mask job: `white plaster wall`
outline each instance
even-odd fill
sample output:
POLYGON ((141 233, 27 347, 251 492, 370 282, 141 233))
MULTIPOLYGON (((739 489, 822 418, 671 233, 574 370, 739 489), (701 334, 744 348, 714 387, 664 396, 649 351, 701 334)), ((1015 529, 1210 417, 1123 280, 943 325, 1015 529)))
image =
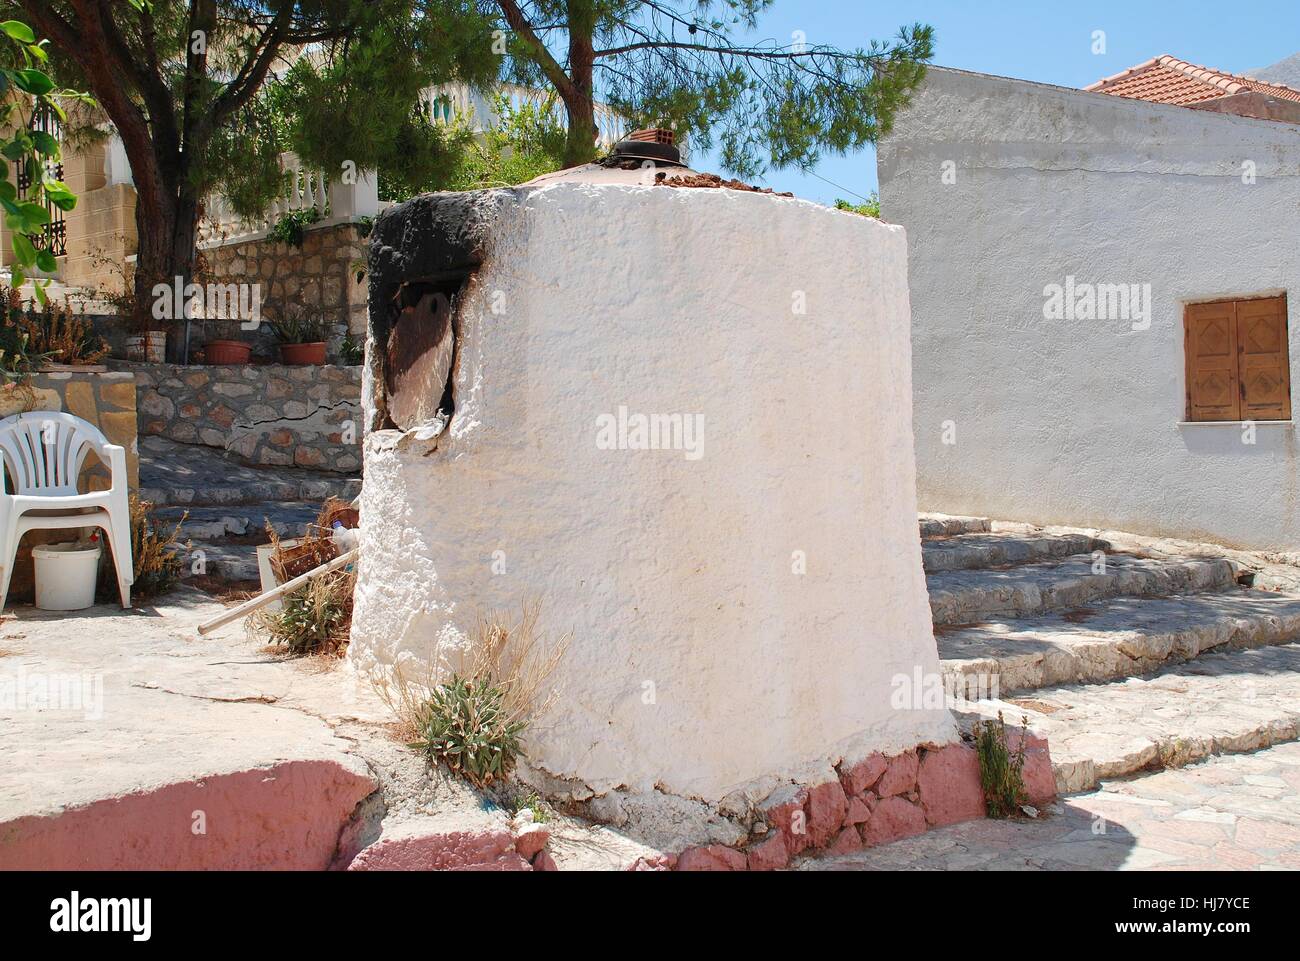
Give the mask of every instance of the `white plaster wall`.
POLYGON ((529 760, 553 774, 579 778, 600 792, 621 785, 717 800, 737 786, 770 774, 793 774, 850 755, 951 740, 955 732, 947 710, 895 710, 890 703, 893 676, 938 670, 916 527, 904 231, 805 202, 730 191, 568 184, 521 192, 519 206, 507 210, 462 309, 455 419, 436 451, 388 432, 370 436, 366 454, 361 568, 349 656, 359 669, 381 676, 397 663, 418 677, 430 663, 452 667, 478 612, 543 598, 543 622, 552 632, 573 631, 573 641, 555 680, 561 697, 530 739, 529 760), (597 450, 597 417, 622 405, 637 411, 704 415, 702 458, 688 460, 682 451, 597 450), (806 552, 807 574, 791 573, 795 551, 806 552), (807 296, 807 314, 792 313, 796 290, 807 296), (504 313, 489 310, 495 291, 503 292, 504 313), (503 551, 505 574, 491 570, 495 551, 503 551))
POLYGON ((1239 425, 1182 427, 1185 399, 1183 308, 1185 301, 1289 291, 1291 380, 1300 351, 1300 128, 936 68, 878 154, 883 216, 907 228, 910 248, 918 486, 921 508, 1051 523, 1108 526, 1152 534, 1200 537, 1250 548, 1300 547, 1296 442, 1293 426, 1258 425, 1255 445, 1244 445, 1239 425), (1069 276, 1092 283, 1151 283, 1152 328, 1136 332, 1129 321, 1044 320, 1044 288, 1069 276), (1242 183, 1243 161, 1255 162, 1256 183, 1242 183), (955 421, 956 445, 942 443, 945 421, 955 421), (956 184, 942 183, 945 162, 952 162, 956 184))

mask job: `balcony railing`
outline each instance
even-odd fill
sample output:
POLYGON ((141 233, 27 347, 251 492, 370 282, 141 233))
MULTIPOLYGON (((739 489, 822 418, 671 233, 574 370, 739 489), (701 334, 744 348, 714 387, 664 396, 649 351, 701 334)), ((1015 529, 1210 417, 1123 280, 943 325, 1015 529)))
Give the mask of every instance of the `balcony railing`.
MULTIPOLYGON (((518 110, 527 104, 542 109, 549 101, 551 113, 562 127, 567 124, 567 115, 560 100, 549 92, 511 84, 502 85, 486 96, 464 84, 456 83, 427 88, 420 97, 434 121, 449 122, 458 115, 466 119, 476 131, 494 128, 500 121, 496 105, 496 96, 505 96, 512 110, 518 110)), ((597 130, 597 144, 607 151, 630 130, 626 120, 609 106, 597 102, 594 113, 597 130)))
MULTIPOLYGON (((286 192, 273 203, 265 215, 254 219, 241 218, 218 193, 207 196, 199 233, 199 244, 209 246, 252 239, 268 230, 285 214, 314 207, 319 211, 322 224, 345 222, 363 216, 375 216, 385 205, 378 200, 377 183, 373 172, 358 172, 353 183, 344 183, 320 171, 305 168, 295 154, 288 152, 281 155, 281 166, 288 174, 286 192)), ((459 116, 476 131, 494 128, 500 121, 495 96, 483 94, 464 84, 447 84, 425 89, 421 98, 430 117, 438 122, 449 123, 459 116)), ((505 96, 514 111, 530 104, 543 109, 548 102, 557 121, 564 124, 566 116, 561 103, 544 91, 515 85, 497 87, 497 94, 505 96)), ((598 147, 608 151, 627 131, 627 124, 622 117, 606 105, 596 104, 595 111, 598 147)))

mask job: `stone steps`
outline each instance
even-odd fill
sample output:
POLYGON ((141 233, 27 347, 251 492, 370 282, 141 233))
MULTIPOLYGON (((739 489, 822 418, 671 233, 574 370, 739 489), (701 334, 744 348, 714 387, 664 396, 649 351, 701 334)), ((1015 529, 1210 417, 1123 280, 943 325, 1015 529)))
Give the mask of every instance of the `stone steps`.
POLYGON ((1104 569, 1095 573, 1093 554, 1080 554, 1061 561, 1030 564, 1004 570, 968 569, 935 572, 926 576, 933 619, 936 626, 965 625, 994 619, 1024 617, 1079 607, 1098 600, 1121 596, 1148 597, 1227 590, 1236 586, 1236 567, 1224 558, 1145 558, 1119 553, 1106 555, 1104 569))
POLYGON ((1163 668, 1166 664, 1187 661, 1218 648, 1251 648, 1288 643, 1300 636, 1300 597, 1235 587, 1225 592, 1152 599, 1116 598, 1073 611, 1030 618, 1002 620, 937 632, 937 643, 944 675, 966 678, 960 689, 993 691, 994 682, 1003 697, 1010 692, 1034 690, 1053 685, 1127 678, 1163 668))
POLYGON ((963 719, 967 724, 975 717, 994 717, 1000 710, 1008 723, 1019 723, 1023 714, 1034 733, 1048 739, 1058 791, 1063 794, 1094 789, 1100 781, 1168 767, 1178 767, 1218 754, 1244 753, 1300 737, 1300 644, 1293 644, 1208 654, 1155 675, 1109 683, 1044 688, 1028 696, 971 702, 963 719))
POLYGON ((933 513, 922 513, 918 515, 920 536, 923 540, 972 533, 985 533, 991 531, 991 522, 989 518, 952 515, 933 513))
POLYGON ((350 501, 360 493, 360 480, 347 478, 327 479, 312 478, 272 480, 235 484, 205 483, 187 487, 140 486, 141 499, 152 501, 156 505, 181 506, 185 507, 254 506, 272 502, 287 502, 310 501, 319 504, 329 497, 334 496, 350 501))
POLYGON ((211 448, 174 442, 158 436, 142 436, 139 440, 140 468, 140 496, 160 506, 202 507, 206 506, 259 505, 269 502, 321 502, 332 495, 352 500, 360 491, 361 479, 341 474, 297 468, 249 468, 211 448))
POLYGON ((192 572, 192 564, 201 551, 204 562, 204 574, 228 581, 255 581, 260 583, 260 574, 258 569, 255 546, 246 544, 225 544, 218 542, 210 542, 199 541, 193 543, 192 549, 185 554, 187 575, 192 572))
POLYGON ((1006 565, 1018 565, 1057 559, 1106 549, 1110 546, 1107 542, 1083 533, 1052 534, 1039 531, 1020 532, 993 532, 960 534, 948 537, 922 540, 923 568, 927 574, 959 570, 988 569, 1006 565))
POLYGON ((314 522, 320 510, 320 502, 298 501, 282 501, 251 505, 231 505, 227 507, 198 507, 188 508, 177 506, 157 508, 154 518, 170 527, 187 514, 182 529, 182 539, 208 542, 221 541, 231 537, 255 536, 257 544, 269 541, 265 528, 268 521, 279 537, 297 537, 304 533, 306 527, 314 522))
POLYGON ((351 501, 360 492, 360 479, 332 473, 295 468, 258 469, 244 466, 214 449, 172 441, 158 436, 140 437, 140 497, 156 504, 155 518, 169 528, 187 511, 189 515, 182 528, 181 539, 192 544, 186 555, 187 575, 201 551, 206 575, 232 581, 259 581, 255 545, 269 540, 264 528, 269 519, 279 536, 297 536, 317 516, 322 502, 332 495, 351 501))

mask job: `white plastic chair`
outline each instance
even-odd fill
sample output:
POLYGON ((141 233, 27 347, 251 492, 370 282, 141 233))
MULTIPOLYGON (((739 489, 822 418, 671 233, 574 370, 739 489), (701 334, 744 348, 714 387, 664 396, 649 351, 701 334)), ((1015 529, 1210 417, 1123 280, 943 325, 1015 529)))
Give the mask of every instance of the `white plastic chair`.
POLYGON ((32 529, 102 528, 115 562, 122 608, 130 608, 130 586, 134 579, 125 448, 110 443, 94 425, 66 412, 35 411, 0 419, 0 451, 12 490, 0 494, 0 560, 4 563, 3 586, 0 590, 0 611, 5 605, 18 546, 23 534, 32 529), (110 490, 79 494, 76 484, 87 453, 92 452, 111 470, 110 490))

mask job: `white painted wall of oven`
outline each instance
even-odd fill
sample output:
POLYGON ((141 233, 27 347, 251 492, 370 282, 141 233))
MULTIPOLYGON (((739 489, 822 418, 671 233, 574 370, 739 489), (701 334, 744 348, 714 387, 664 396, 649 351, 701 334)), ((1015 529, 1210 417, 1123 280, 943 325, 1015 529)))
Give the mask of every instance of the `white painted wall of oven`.
POLYGON ((358 669, 384 679, 396 668, 415 678, 457 667, 478 613, 541 598, 545 628, 574 638, 554 681, 560 697, 528 739, 532 764, 597 790, 665 791, 713 800, 767 775, 825 777, 837 759, 951 740, 956 732, 946 709, 900 710, 890 703, 895 675, 938 672, 916 527, 905 240, 901 229, 797 200, 723 190, 568 183, 520 191, 494 228, 491 248, 460 308, 461 354, 455 378, 456 416, 436 450, 397 432, 373 432, 366 447, 361 566, 349 656, 358 669), (598 450, 597 418, 624 405, 632 412, 699 414, 704 418, 702 457, 690 460, 683 451, 598 450), (806 555, 807 574, 792 572, 795 551, 806 555), (802 291, 807 313, 793 312, 802 291))

